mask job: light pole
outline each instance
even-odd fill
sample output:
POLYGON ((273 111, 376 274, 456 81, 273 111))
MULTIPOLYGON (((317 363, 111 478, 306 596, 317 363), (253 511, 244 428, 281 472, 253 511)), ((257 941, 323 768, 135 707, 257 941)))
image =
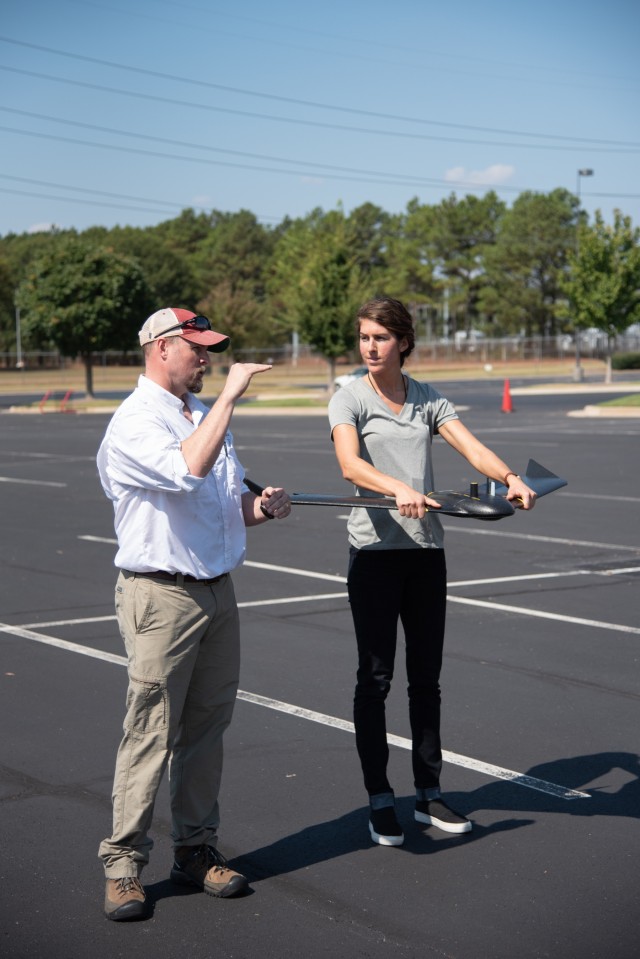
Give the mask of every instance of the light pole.
MULTIPOLYGON (((582 382, 584 379, 584 373, 580 359, 580 335, 579 328, 576 321, 574 328, 575 350, 575 365, 573 375, 573 382, 582 382)), ((577 184, 578 212, 578 218, 576 236, 576 260, 579 256, 580 205, 581 187, 581 177, 591 177, 594 173, 593 169, 586 168, 578 169, 576 180, 577 184)))
MULTIPOLYGON (((16 368, 21 370, 24 366, 22 355, 21 334, 21 324, 20 309, 16 303, 15 308, 16 345, 16 368)), ((14 304, 16 297, 14 293, 14 304)))

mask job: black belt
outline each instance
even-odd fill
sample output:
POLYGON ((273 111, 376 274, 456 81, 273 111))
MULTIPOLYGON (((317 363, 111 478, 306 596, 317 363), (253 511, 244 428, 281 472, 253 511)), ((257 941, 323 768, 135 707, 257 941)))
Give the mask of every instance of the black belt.
POLYGON ((183 583, 207 585, 218 583, 227 575, 226 573, 212 578, 202 579, 197 578, 188 574, 175 573, 171 573, 164 571, 155 571, 151 572, 134 572, 133 575, 137 577, 142 577, 170 582, 177 586, 183 583))

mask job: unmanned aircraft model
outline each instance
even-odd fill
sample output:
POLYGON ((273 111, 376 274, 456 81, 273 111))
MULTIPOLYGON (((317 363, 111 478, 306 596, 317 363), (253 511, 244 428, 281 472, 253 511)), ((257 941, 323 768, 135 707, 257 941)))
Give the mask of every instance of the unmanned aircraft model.
MULTIPOLYGON (((428 496, 440 504, 440 508, 431 511, 443 515, 487 521, 495 521, 514 514, 516 507, 506 498, 507 486, 488 479, 481 492, 478 482, 472 482, 468 492, 447 490, 428 492, 428 496)), ((292 505, 310 505, 374 509, 397 509, 395 498, 373 495, 351 496, 341 496, 310 493, 291 493, 290 500, 292 505)), ((567 481, 560 478, 530 458, 525 474, 521 477, 528 487, 534 491, 539 498, 567 485, 567 481)), ((251 492, 261 496, 264 488, 246 478, 244 482, 251 492)))

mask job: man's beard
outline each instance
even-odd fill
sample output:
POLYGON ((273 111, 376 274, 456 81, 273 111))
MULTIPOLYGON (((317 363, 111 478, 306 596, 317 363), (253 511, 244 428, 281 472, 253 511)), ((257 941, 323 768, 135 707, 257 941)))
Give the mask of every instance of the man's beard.
POLYGON ((202 391, 203 387, 203 378, 201 375, 195 374, 191 381, 187 384, 188 388, 188 391, 194 394, 197 394, 202 391))

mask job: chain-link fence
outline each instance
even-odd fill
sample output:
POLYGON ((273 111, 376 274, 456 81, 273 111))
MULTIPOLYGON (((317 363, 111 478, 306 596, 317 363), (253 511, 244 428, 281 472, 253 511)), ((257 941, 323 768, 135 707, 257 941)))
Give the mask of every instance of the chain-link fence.
MULTIPOLYGON (((476 332, 469 335, 456 334, 452 339, 427 340, 417 339, 414 359, 423 362, 458 362, 481 363, 532 360, 570 359, 577 352, 574 337, 570 335, 560 335, 552 337, 516 337, 488 338, 476 332)), ((262 362, 288 366, 324 364, 324 360, 311 346, 288 344, 277 348, 242 349, 224 356, 215 357, 213 361, 221 365, 228 365, 229 361, 262 362)), ((53 351, 49 352, 29 351, 19 355, 15 352, 0 352, 0 369, 64 369, 78 362, 53 351)), ((142 367, 143 363, 142 351, 119 351, 114 350, 93 353, 93 367, 122 366, 142 367)), ((584 358, 604 359, 608 353, 607 335, 597 330, 584 330, 579 335, 579 352, 584 358)), ((614 337, 610 350, 614 353, 640 352, 640 331, 614 337)), ((342 359, 347 363, 357 363, 360 357, 355 353, 342 359)))

